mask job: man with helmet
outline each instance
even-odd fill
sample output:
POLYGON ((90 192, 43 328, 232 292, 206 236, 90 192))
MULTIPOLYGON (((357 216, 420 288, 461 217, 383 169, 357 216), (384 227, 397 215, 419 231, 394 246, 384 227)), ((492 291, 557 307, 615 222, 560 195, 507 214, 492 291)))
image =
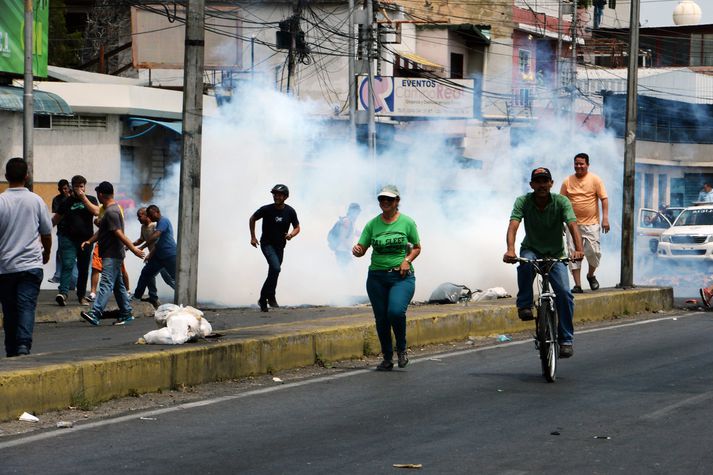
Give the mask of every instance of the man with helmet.
POLYGON ((296 211, 284 202, 289 196, 289 188, 283 184, 277 184, 272 189, 273 203, 261 207, 250 217, 249 226, 251 237, 251 245, 256 248, 259 244, 268 264, 268 275, 262 287, 258 304, 262 312, 268 312, 268 306, 275 308, 279 307, 276 298, 276 288, 283 258, 285 243, 300 233, 300 227, 296 211), (262 218, 262 234, 260 240, 256 239, 255 228, 255 222, 262 218), (288 231, 292 225, 292 232, 288 231))

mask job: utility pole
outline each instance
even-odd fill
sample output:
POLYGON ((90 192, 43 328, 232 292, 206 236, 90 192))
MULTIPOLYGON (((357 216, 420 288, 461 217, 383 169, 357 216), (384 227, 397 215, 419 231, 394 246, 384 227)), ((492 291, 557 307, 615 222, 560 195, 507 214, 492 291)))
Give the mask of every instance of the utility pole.
POLYGON ((355 5, 354 0, 349 0, 349 11, 347 39, 348 39, 348 86, 349 128, 351 141, 355 139, 355 114, 356 108, 355 85, 355 49, 354 26, 354 13, 355 5))
POLYGON ((560 116, 562 112, 561 109, 561 89, 564 83, 563 65, 562 56, 562 50, 563 32, 562 30, 563 14, 562 0, 558 0, 558 5, 557 41, 557 55, 556 62, 557 66, 556 77, 556 84, 554 92, 555 116, 560 116))
POLYGON ((179 201, 177 266, 175 296, 175 303, 196 306, 199 241, 199 222, 200 200, 203 97, 204 49, 204 13, 205 0, 189 0, 186 23, 184 66, 183 118, 182 148, 179 201))
POLYGON ((34 23, 33 4, 33 0, 25 0, 24 4, 25 8, 24 41, 24 82, 23 105, 23 154, 28 166, 29 181, 26 183, 26 187, 31 191, 33 190, 34 171, 34 156, 33 143, 34 121, 33 84, 33 29, 34 23))
POLYGON ((376 159, 376 137, 375 114, 374 87, 373 57, 374 25, 373 0, 366 0, 367 20, 367 39, 366 44, 367 52, 366 57, 368 65, 368 143, 370 158, 376 159))
POLYGON ((630 39, 628 59, 626 114, 625 149, 624 160, 623 185, 621 260, 621 274, 619 288, 630 288, 634 286, 633 279, 634 215, 635 198, 634 194, 635 180, 637 109, 638 68, 640 0, 632 0, 630 16, 630 39))
POLYGON ((577 33, 578 11, 578 0, 573 0, 573 5, 571 37, 571 45, 572 52, 571 59, 570 82, 569 80, 570 92, 570 111, 571 123, 573 127, 573 134, 576 130, 576 93, 577 89, 576 85, 577 75, 577 33))
POLYGON ((287 91, 288 96, 291 91, 291 85, 295 67, 295 56, 297 48, 297 40, 296 36, 299 30, 299 26, 301 13, 301 9, 300 0, 295 0, 293 7, 293 15, 290 19, 290 31, 291 35, 290 44, 288 52, 288 68, 287 91))

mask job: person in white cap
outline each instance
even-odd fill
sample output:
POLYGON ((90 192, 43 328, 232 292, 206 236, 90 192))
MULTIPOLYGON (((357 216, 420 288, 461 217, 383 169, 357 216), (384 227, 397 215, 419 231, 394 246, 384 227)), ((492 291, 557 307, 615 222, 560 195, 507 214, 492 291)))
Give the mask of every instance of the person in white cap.
POLYGON ((383 360, 376 368, 377 371, 389 371, 393 369, 393 346, 391 334, 392 329, 395 337, 398 368, 404 368, 408 363, 406 337, 406 311, 415 291, 415 277, 412 262, 421 252, 420 240, 415 221, 399 211, 400 193, 395 185, 385 185, 378 194, 378 200, 382 213, 369 221, 364 228, 358 242, 352 249, 353 256, 363 257, 368 248, 372 247, 371 262, 368 273, 366 288, 373 309, 383 360))

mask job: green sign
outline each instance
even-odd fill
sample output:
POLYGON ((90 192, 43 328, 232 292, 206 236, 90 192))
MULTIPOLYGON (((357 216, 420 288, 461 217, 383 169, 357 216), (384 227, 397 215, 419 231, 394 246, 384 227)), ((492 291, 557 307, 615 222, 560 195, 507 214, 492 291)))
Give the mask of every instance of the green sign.
MULTIPOLYGON (((0 72, 24 74, 24 35, 25 13, 24 0, 0 0, 0 72)), ((33 15, 34 19, 33 30, 33 75, 39 77, 47 77, 48 52, 49 0, 33 0, 33 15)))

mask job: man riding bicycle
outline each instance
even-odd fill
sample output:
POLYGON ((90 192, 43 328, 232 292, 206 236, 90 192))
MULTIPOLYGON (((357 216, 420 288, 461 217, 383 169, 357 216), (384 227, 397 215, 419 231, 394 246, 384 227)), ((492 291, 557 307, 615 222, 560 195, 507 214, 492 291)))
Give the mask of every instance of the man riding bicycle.
MULTIPOLYGON (((550 192, 553 182, 550 171, 542 166, 532 170, 530 185, 533 191, 517 198, 512 210, 506 238, 507 250, 502 259, 507 263, 517 263, 517 255, 515 251, 515 241, 520 222, 524 218, 526 234, 521 245, 520 256, 527 259, 544 258, 559 258, 565 255, 563 240, 563 222, 567 227, 574 238, 575 252, 569 257, 573 260, 581 260, 584 256, 576 218, 569 200, 564 196, 550 192)), ((560 346, 560 358, 567 358, 573 356, 573 325, 574 299, 570 289, 567 268, 563 263, 557 262, 550 271, 550 281, 556 296, 556 306, 559 317, 558 338, 560 346)), ((522 263, 517 267, 518 279, 518 292, 516 302, 519 318, 524 321, 533 320, 533 291, 532 284, 535 274, 531 264, 522 263)))

